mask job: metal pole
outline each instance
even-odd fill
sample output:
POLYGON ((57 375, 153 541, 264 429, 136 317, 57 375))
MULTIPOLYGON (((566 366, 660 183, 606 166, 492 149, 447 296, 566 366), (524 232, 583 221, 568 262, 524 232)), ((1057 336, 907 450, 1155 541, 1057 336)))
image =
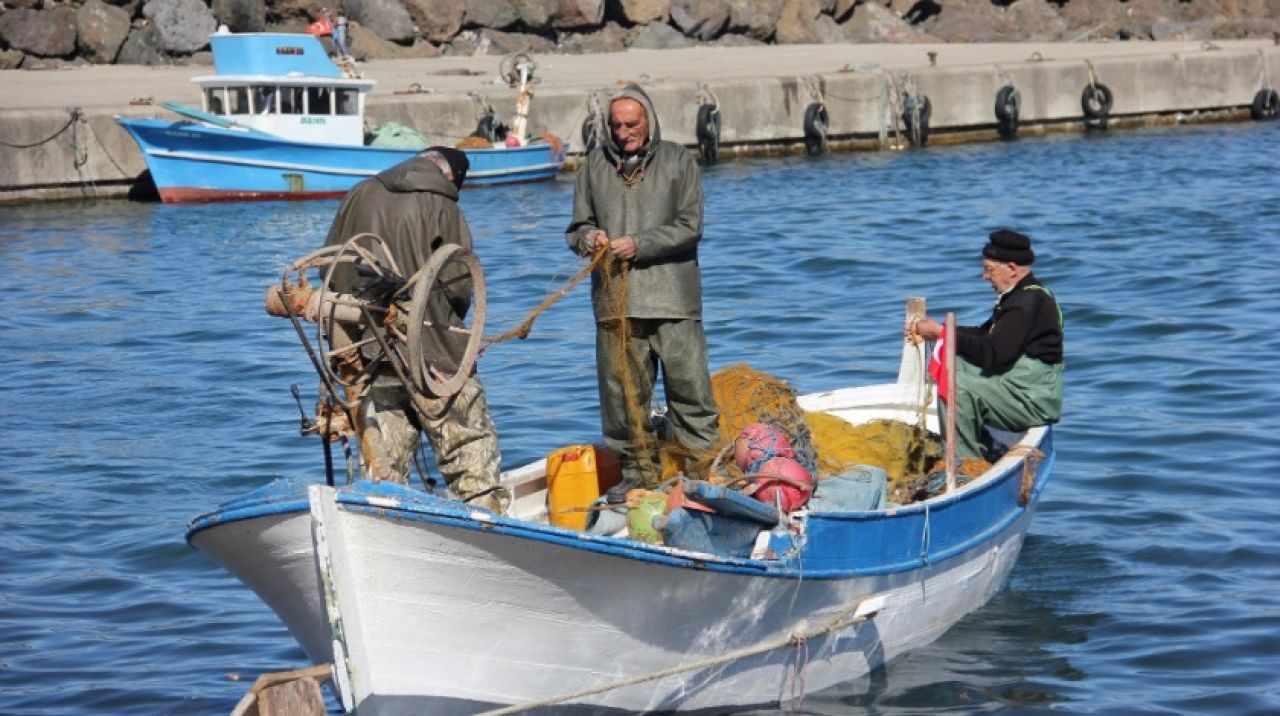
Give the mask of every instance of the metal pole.
POLYGON ((955 342, 956 338, 955 315, 951 312, 947 312, 944 323, 945 341, 946 368, 950 395, 946 403, 946 468, 947 492, 953 491, 956 486, 956 461, 955 450, 956 428, 956 400, 958 396, 958 387, 956 383, 956 349, 955 342))

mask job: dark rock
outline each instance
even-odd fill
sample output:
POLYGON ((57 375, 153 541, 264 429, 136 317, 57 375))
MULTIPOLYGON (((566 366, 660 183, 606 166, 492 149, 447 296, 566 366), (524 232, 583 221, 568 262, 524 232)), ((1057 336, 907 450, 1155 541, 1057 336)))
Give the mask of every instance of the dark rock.
POLYGON ((673 49, 693 46, 694 41, 687 37, 682 33, 669 25, 655 21, 648 24, 635 33, 628 47, 636 49, 673 49))
POLYGON ((1070 0, 1060 9, 1060 15, 1069 30, 1065 34, 1065 39, 1072 40, 1118 38, 1125 21, 1124 12, 1125 6, 1114 0, 1070 0))
POLYGON ((1046 0, 1018 0, 1004 10, 1003 27, 1005 37, 1011 40, 1022 41, 1058 41, 1068 30, 1066 23, 1052 5, 1046 0))
POLYGON ((713 46, 722 47, 749 47, 764 46, 768 44, 763 41, 747 35, 731 33, 727 33, 708 44, 713 46))
POLYGON ((643 25, 655 21, 665 22, 670 18, 671 0, 610 0, 609 5, 610 12, 615 12, 630 25, 643 25))
POLYGON ((844 26, 845 37, 848 41, 858 43, 889 43, 906 41, 918 33, 912 26, 884 5, 874 2, 858 5, 852 17, 844 26))
POLYGON ((170 53, 188 54, 207 47, 209 37, 216 29, 217 23, 208 7, 199 0, 148 0, 143 7, 143 15, 151 20, 151 24, 159 31, 162 49, 170 53))
POLYGON ((545 28, 549 26, 552 19, 559 9, 559 0, 508 0, 526 26, 533 28, 545 28))
POLYGON ((1001 11, 987 0, 946 0, 939 13, 918 25, 923 29, 947 42, 997 42, 1003 40, 1001 11))
POLYGON ((514 26, 520 21, 520 16, 513 6, 506 0, 468 0, 463 25, 469 28, 484 27, 500 30, 505 30, 514 26))
POLYGON ((211 8, 215 19, 219 24, 225 24, 232 32, 263 32, 266 27, 266 5, 265 0, 212 0, 211 8))
POLYGON ((8 49, 6 50, 0 50, 0 70, 9 70, 18 69, 21 65, 26 55, 22 51, 14 49, 8 49))
POLYGON ((442 46, 444 56, 473 56, 478 48, 479 40, 477 31, 471 30, 464 30, 457 36, 447 43, 442 46))
POLYGON ((479 43, 476 54, 500 55, 508 55, 522 52, 532 54, 549 54, 555 52, 555 44, 544 36, 532 34, 507 32, 489 29, 479 30, 479 43))
POLYGON ((776 44, 813 44, 822 42, 817 22, 822 13, 818 0, 787 0, 778 19, 775 40, 776 44))
POLYGON ((352 56, 359 61, 378 59, 402 59, 419 57, 414 48, 393 42, 382 37, 379 33, 355 21, 350 21, 348 25, 348 43, 352 56))
POLYGON ((1131 0, 1125 4, 1119 36, 1127 38, 1148 39, 1152 37, 1151 30, 1152 26, 1158 23, 1173 21, 1179 13, 1178 0, 1131 0))
POLYGON ((673 0, 670 11, 671 23, 682 31, 686 36, 703 41, 714 39, 724 32, 728 25, 730 12, 727 0, 673 0))
POLYGON ((9 8, 35 9, 39 9, 42 4, 43 0, 6 0, 4 4, 9 8))
POLYGON ((553 30, 578 30, 599 27, 603 21, 604 11, 604 0, 560 0, 557 11, 552 15, 551 26, 553 30))
MULTIPOLYGON (((420 35, 433 42, 446 42, 456 36, 461 29, 467 12, 467 2, 463 0, 403 0, 403 5, 420 35)), ((387 37, 394 40, 398 38, 387 37)))
POLYGON ((159 65, 168 64, 169 61, 163 50, 163 41, 159 31, 152 23, 139 28, 133 28, 122 45, 116 59, 116 64, 159 65))
POLYGON ((1155 22, 1151 28, 1151 35, 1154 40, 1207 40, 1213 37, 1213 20, 1200 20, 1188 22, 1155 22))
POLYGON ((9 10, 0 16, 0 39, 11 49, 16 49, 37 57, 58 57, 71 55, 76 49, 76 12, 69 6, 60 6, 47 10, 36 10, 21 8, 9 10))
POLYGON ((187 66, 213 66, 213 57, 211 51, 198 51, 174 63, 187 66))
POLYGON ((859 4, 859 0, 835 0, 832 9, 829 14, 838 22, 844 23, 854 11, 855 7, 859 4))
POLYGON ((744 34, 766 41, 774 36, 779 18, 787 0, 729 0, 730 14, 729 32, 744 34))
POLYGON ((77 36, 77 45, 80 55, 94 63, 103 64, 113 63, 130 29, 130 19, 125 11, 98 0, 87 0, 76 12, 77 36))
POLYGON ((569 33, 562 36, 558 45, 559 51, 568 54, 585 54, 615 52, 626 50, 627 31, 616 23, 609 21, 600 30, 588 33, 569 33))
POLYGON ((348 19, 359 23, 366 29, 372 32, 382 39, 394 42, 411 42, 415 35, 414 21, 409 12, 399 0, 347 0, 346 5, 348 19))
POLYGON ((270 27, 278 27, 281 23, 291 20, 304 20, 308 23, 319 18, 321 9, 330 5, 337 7, 337 3, 332 3, 328 0, 272 0, 268 9, 267 18, 270 27))

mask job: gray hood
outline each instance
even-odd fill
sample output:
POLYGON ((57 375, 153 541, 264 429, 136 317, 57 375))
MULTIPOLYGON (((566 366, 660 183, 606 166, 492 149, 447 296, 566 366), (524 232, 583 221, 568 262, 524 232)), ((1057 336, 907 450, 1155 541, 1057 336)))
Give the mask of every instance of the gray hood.
MULTIPOLYGON (((645 163, 649 163, 655 154, 655 150, 661 140, 659 120, 650 98, 644 90, 636 83, 628 83, 623 89, 611 97, 607 106, 611 107, 613 101, 620 99, 631 99, 640 103, 648 119, 649 131, 648 141, 643 150, 646 154, 645 163)), ((604 147, 611 163, 618 165, 624 155, 614 140, 612 131, 607 127, 607 115, 604 147)))

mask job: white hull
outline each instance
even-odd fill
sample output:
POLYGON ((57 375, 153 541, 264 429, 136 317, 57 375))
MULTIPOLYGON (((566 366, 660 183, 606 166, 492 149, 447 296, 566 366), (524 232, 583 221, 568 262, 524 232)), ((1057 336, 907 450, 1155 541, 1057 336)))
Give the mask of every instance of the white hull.
POLYGON ((877 612, 864 622, 796 644, 643 683, 570 699, 567 703, 632 710, 691 709, 776 703, 858 677, 886 660, 933 641, 966 614, 986 603, 998 590, 1017 559, 1030 512, 984 546, 913 573, 837 580, 809 580, 719 573, 625 559, 613 555, 449 525, 395 520, 349 512, 334 504, 331 490, 314 487, 313 504, 324 532, 335 607, 340 615, 353 705, 363 714, 474 713, 480 709, 547 699, 566 692, 601 687, 781 639, 803 628, 814 629, 845 616, 866 597, 884 598, 877 612))

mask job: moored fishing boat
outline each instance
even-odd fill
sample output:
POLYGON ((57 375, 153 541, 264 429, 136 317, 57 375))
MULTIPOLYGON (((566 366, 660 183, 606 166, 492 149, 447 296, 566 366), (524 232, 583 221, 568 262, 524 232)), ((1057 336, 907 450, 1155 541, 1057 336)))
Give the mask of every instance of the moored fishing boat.
MULTIPOLYGON (((415 155, 418 149, 364 146, 366 98, 376 82, 355 75, 332 61, 317 38, 303 34, 218 32, 210 38, 216 74, 192 78, 202 89, 201 109, 163 102, 163 106, 183 117, 178 120, 115 117, 138 144, 162 200, 167 203, 340 197, 356 183, 415 155)), ((514 69, 521 96, 511 134, 503 141, 465 149, 471 164, 468 187, 552 179, 563 165, 566 147, 556 139, 525 138, 528 66, 514 69)))
MULTIPOLYGON (((1042 426, 1011 437, 1006 455, 974 481, 920 502, 872 510, 808 510, 792 514, 789 541, 742 556, 643 543, 620 534, 593 534, 548 524, 545 460, 508 472, 503 479, 516 498, 507 517, 436 495, 384 483, 357 482, 343 487, 280 485, 193 520, 187 538, 249 584, 281 617, 314 662, 332 661, 344 708, 371 713, 472 713, 486 708, 552 703, 627 709, 692 709, 777 703, 857 677, 885 661, 935 639, 997 592, 1015 563, 1035 505, 1054 463, 1052 428, 1042 426)), ((799 406, 859 424, 878 419, 913 420, 921 406, 921 348, 907 343, 896 383, 801 396, 799 406)))

